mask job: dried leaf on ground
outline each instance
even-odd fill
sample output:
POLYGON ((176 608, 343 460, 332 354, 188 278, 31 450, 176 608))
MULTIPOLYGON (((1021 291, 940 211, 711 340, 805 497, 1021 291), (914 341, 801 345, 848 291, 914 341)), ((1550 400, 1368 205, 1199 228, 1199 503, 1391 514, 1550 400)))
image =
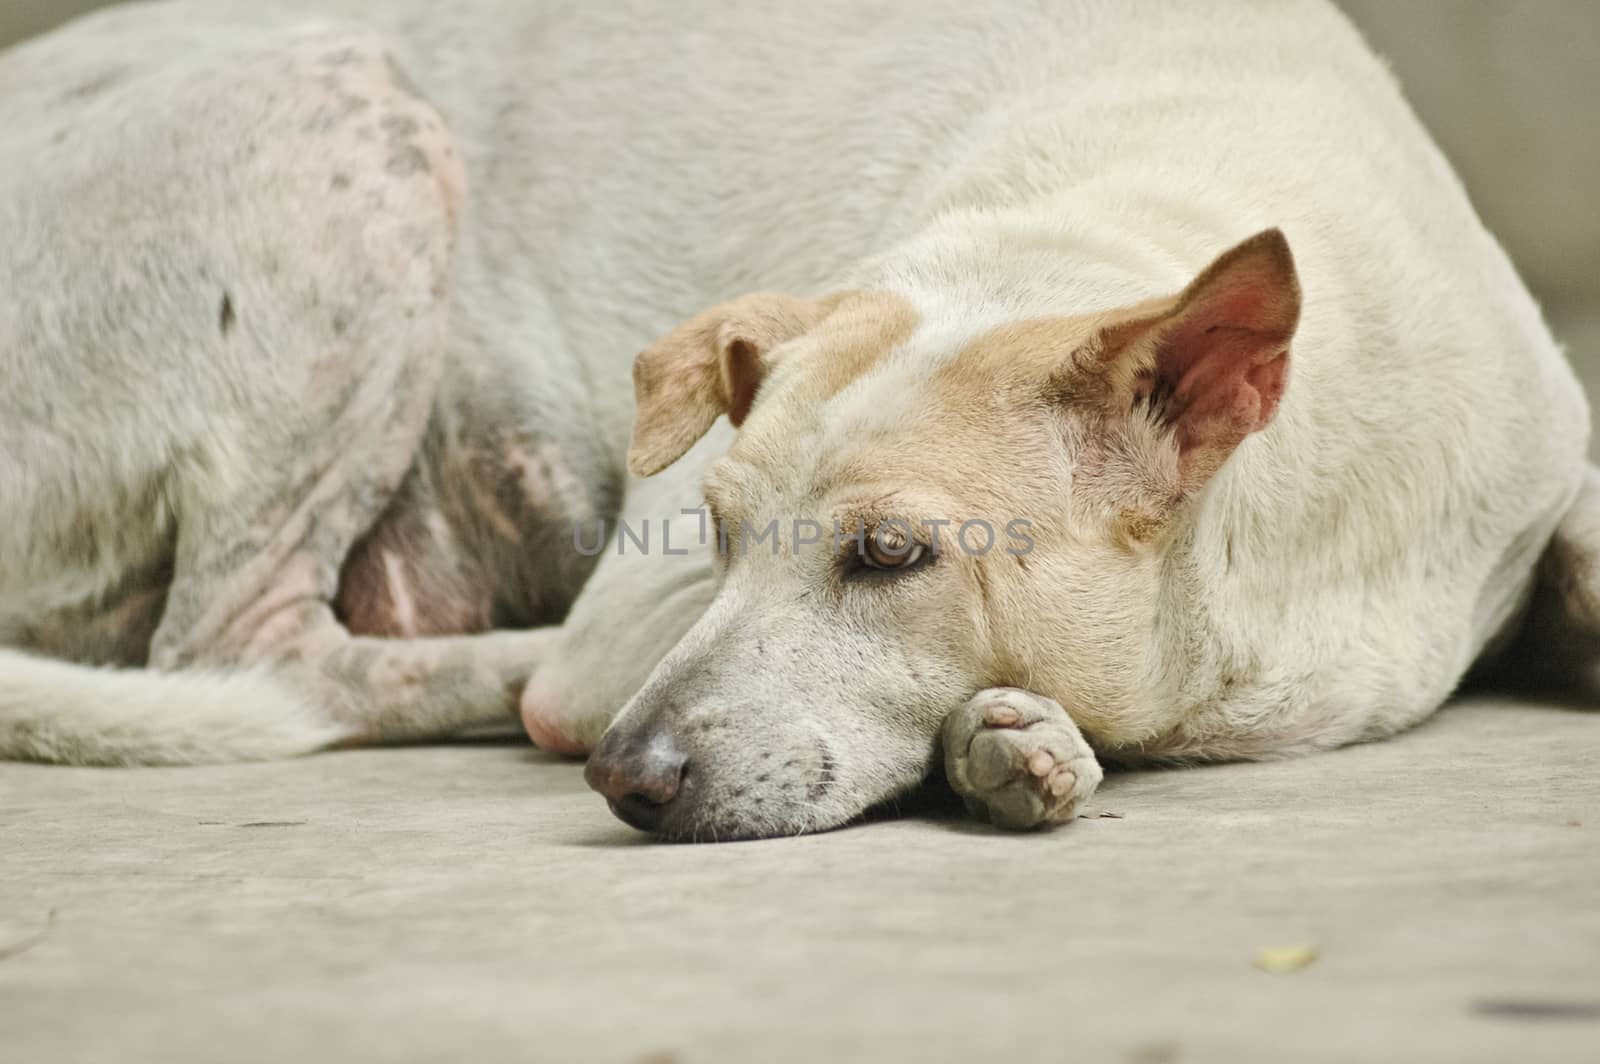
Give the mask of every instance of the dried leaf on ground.
POLYGON ((1276 974, 1283 974, 1300 970, 1308 966, 1318 958, 1318 952, 1315 946, 1307 944, 1290 944, 1262 947, 1256 951, 1254 963, 1261 970, 1276 974))

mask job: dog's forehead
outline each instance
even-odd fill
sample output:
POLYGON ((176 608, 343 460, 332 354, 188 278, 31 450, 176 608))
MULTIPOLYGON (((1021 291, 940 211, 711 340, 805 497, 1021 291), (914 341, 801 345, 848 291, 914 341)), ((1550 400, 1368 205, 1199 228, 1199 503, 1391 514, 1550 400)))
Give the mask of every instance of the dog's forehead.
POLYGON ((830 313, 811 330, 785 345, 768 377, 762 382, 756 403, 729 451, 734 464, 770 471, 793 466, 798 455, 815 454, 833 419, 827 415, 835 399, 890 358, 916 329, 919 319, 916 308, 904 298, 889 292, 873 291, 843 293, 830 313))
POLYGON ((1072 363, 1073 353, 1092 332, 1093 319, 1067 316, 1014 320, 975 314, 919 314, 909 330, 902 318, 899 334, 876 325, 869 331, 885 341, 876 346, 860 343, 869 330, 866 317, 834 324, 833 335, 813 336, 776 379, 730 451, 730 461, 713 481, 720 488, 734 488, 749 503, 838 499, 888 483, 915 495, 926 493, 990 504, 1007 494, 1001 471, 1019 462, 1038 468, 1055 467, 1045 454, 1051 436, 1041 423, 1049 419, 1051 376, 1072 363))
POLYGON ((959 307, 921 293, 867 292, 847 294, 823 322, 796 341, 763 388, 763 402, 743 434, 745 451, 780 450, 779 443, 815 445, 817 439, 842 440, 908 424, 929 407, 928 389, 936 387, 941 367, 961 357, 969 344, 1004 321, 1004 315, 987 308, 959 307))
POLYGON ((1075 356, 1094 333, 1094 316, 1054 316, 1009 320, 999 315, 951 314, 923 318, 913 334, 816 407, 814 429, 829 441, 923 439, 930 443, 970 444, 974 435, 1000 444, 1025 426, 1021 423, 1045 407, 1052 389, 1087 372, 1075 356))

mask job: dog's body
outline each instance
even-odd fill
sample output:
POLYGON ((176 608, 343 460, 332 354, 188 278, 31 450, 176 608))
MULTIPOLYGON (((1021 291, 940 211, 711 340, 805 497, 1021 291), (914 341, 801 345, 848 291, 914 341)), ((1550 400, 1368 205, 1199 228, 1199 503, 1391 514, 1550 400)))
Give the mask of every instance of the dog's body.
POLYGON ((0 175, 1 289, 0 641, 30 653, 0 651, 0 753, 80 762, 276 755, 343 741, 434 734, 504 714, 518 703, 536 741, 583 751, 638 688, 590 773, 632 820, 676 834, 782 832, 839 823, 925 774, 942 724, 955 785, 1007 823, 1068 815, 1099 778, 1090 748, 1124 758, 1261 757, 1388 735, 1430 713, 1529 602, 1539 558, 1569 513, 1559 578, 1580 619, 1593 609, 1584 398, 1515 274, 1379 65, 1338 15, 1320 4, 807 5, 803 11, 646 4, 390 3, 374 15, 351 0, 348 20, 214 4, 138 6, 101 15, 0 57, 7 157, 29 161, 0 175), (938 531, 938 565, 850 583, 785 532, 777 555, 588 556, 573 547, 573 523, 669 518, 698 503, 705 466, 712 507, 740 522, 885 518, 866 496, 929 520, 1026 521, 1038 550, 969 557, 938 531), (709 310, 641 356, 633 464, 660 482, 626 479, 632 353, 696 309, 760 288, 821 298, 755 297, 709 310), (723 427, 674 463, 720 412, 743 424, 730 452, 723 427), (39 657, 170 670, 95 672, 39 657))

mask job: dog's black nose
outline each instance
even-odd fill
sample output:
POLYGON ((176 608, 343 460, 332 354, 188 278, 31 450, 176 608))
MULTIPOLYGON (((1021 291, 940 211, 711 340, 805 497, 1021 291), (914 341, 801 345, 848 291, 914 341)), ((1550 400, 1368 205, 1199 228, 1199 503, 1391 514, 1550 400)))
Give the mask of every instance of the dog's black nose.
POLYGON ((607 798, 613 812, 629 825, 646 832, 658 832, 667 812, 667 807, 678 796, 688 772, 688 757, 678 749, 668 732, 656 731, 633 735, 613 731, 607 734, 586 764, 585 779, 591 787, 607 798))

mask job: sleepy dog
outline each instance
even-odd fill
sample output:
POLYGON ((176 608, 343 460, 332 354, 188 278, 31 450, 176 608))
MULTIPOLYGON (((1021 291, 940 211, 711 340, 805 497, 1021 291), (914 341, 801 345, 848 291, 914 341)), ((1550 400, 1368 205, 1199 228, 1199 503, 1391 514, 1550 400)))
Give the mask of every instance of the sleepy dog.
POLYGON ((1013 828, 1069 820, 1101 779, 1099 762, 1279 757, 1384 736, 1424 718, 1539 606, 1565 630, 1600 630, 1600 493, 1586 467, 1587 406, 1535 306, 1383 69, 1337 12, 1321 2, 834 3, 758 11, 737 4, 281 3, 135 4, 88 18, 0 57, 6 167, 0 174, 0 643, 0 755, 78 763, 166 763, 285 756, 343 744, 440 735, 519 712, 536 743, 590 757, 586 776, 629 824, 677 838, 747 837, 834 827, 942 769, 977 814, 1013 828), (650 550, 620 533, 652 522, 692 549, 650 550), (599 554, 579 547, 594 527, 612 530, 599 554))

